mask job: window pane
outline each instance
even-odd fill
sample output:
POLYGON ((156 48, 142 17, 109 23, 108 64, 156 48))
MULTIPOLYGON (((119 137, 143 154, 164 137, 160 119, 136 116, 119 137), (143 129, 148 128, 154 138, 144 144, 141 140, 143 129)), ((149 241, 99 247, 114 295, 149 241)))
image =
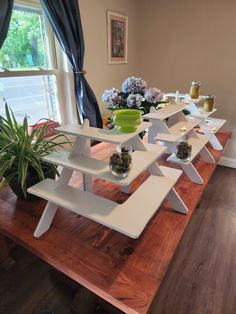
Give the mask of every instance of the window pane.
POLYGON ((5 98, 7 102, 12 109, 18 121, 21 123, 25 115, 29 116, 29 123, 32 124, 36 123, 39 119, 44 118, 49 118, 58 121, 57 112, 57 101, 55 84, 55 80, 54 76, 44 76, 39 76, 7 78, 0 78, 0 115, 3 115, 5 111, 4 105, 1 99, 5 98))
POLYGON ((46 68, 50 68, 49 52, 46 45, 45 26, 42 12, 38 9, 15 6, 12 15, 7 37, 0 52, 0 69, 19 70, 31 69, 46 68))

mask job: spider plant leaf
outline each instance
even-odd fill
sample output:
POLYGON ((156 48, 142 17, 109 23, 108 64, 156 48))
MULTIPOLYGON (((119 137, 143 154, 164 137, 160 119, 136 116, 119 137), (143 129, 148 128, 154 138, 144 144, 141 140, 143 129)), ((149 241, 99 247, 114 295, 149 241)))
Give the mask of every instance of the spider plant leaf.
POLYGON ((0 190, 4 188, 8 185, 8 181, 6 179, 2 178, 2 180, 0 182, 0 190))
POLYGON ((33 174, 37 175, 40 179, 44 179, 44 174, 46 169, 50 169, 59 176, 59 174, 56 165, 51 165, 44 162, 42 158, 46 155, 54 151, 59 147, 63 147, 63 145, 70 143, 66 136, 60 134, 48 139, 43 138, 46 133, 47 125, 44 125, 40 130, 33 128, 29 135, 28 126, 29 128, 27 116, 24 118, 22 124, 18 123, 11 108, 6 104, 5 109, 6 113, 4 118, 0 118, 0 173, 4 178, 3 182, 1 182, 0 188, 5 185, 14 177, 16 177, 26 197, 27 193, 27 178, 33 174))
POLYGON ((44 125, 37 134, 35 142, 33 146, 34 146, 34 149, 37 149, 38 145, 40 144, 43 139, 44 141, 43 136, 45 135, 46 131, 47 125, 44 125))

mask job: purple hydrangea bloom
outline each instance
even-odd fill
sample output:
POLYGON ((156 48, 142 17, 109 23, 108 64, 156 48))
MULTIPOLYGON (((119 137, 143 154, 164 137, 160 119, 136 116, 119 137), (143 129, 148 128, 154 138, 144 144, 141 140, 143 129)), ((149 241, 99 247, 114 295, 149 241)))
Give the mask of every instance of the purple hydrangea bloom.
POLYGON ((140 107, 141 104, 144 99, 142 95, 138 94, 130 94, 127 99, 127 106, 130 108, 136 108, 140 107))
POLYGON ((134 94, 140 92, 145 91, 146 87, 146 83, 142 78, 130 77, 123 82, 122 87, 122 91, 125 93, 132 93, 134 94))
POLYGON ((155 104, 157 102, 162 100, 163 96, 163 94, 159 89, 155 88, 150 88, 145 91, 144 97, 147 102, 155 104))
POLYGON ((109 90, 108 89, 104 91, 104 92, 102 96, 102 101, 110 103, 119 103, 124 99, 119 95, 120 91, 118 89, 114 88, 113 88, 109 90))

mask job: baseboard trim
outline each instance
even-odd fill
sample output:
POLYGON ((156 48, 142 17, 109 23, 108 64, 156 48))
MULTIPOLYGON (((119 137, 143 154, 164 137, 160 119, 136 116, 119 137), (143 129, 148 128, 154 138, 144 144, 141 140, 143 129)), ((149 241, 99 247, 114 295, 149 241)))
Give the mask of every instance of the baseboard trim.
POLYGON ((232 168, 236 168, 236 159, 234 158, 224 157, 225 156, 221 157, 221 158, 218 163, 220 165, 232 168))

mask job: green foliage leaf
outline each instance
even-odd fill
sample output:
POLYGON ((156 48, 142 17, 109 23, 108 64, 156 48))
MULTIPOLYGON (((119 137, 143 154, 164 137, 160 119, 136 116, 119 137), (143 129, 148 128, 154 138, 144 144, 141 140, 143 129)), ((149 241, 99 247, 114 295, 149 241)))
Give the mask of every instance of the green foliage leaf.
POLYGON ((18 123, 15 118, 14 114, 6 103, 5 112, 6 118, 0 116, 0 174, 4 179, 0 186, 0 189, 6 185, 13 177, 16 177, 23 190, 25 196, 27 188, 26 183, 28 177, 33 175, 38 177, 40 180, 44 179, 44 172, 50 168, 55 174, 59 175, 56 166, 47 163, 43 161, 43 157, 54 151, 59 147, 63 147, 64 144, 71 144, 65 136, 61 134, 59 134, 52 138, 46 139, 45 137, 47 125, 43 126, 39 131, 34 128, 29 135, 27 117, 24 118, 22 124, 18 123))
POLYGON ((0 62, 4 68, 19 68, 40 67, 45 67, 45 59, 44 46, 42 34, 43 19, 41 14, 28 12, 22 10, 14 9, 12 13, 10 24, 8 32, 7 37, 0 51, 0 62), (29 56, 31 56, 33 64, 29 64, 29 56))

